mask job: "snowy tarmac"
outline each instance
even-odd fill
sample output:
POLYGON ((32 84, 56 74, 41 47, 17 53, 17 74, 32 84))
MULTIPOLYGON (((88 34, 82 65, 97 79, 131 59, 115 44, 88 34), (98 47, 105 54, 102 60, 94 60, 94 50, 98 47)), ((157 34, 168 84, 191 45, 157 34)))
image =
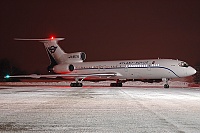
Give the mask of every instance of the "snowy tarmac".
POLYGON ((154 88, 130 87, 115 88, 107 87, 95 87, 71 88, 66 86, 54 85, 56 86, 48 85, 41 85, 37 86, 33 85, 21 86, 4 86, 0 85, 0 132, 21 132, 25 133, 38 132, 91 132, 91 133, 95 132, 100 133, 104 132, 115 133, 126 133, 140 132, 145 133, 149 132, 162 133, 196 133, 200 132, 200 88, 176 88, 164 89, 161 87, 154 88))

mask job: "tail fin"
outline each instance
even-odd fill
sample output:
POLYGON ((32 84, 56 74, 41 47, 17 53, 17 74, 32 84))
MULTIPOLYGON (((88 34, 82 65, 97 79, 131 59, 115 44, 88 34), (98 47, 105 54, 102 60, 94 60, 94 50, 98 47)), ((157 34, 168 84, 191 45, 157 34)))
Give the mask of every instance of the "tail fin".
POLYGON ((55 63, 59 64, 64 62, 65 60, 63 58, 65 54, 66 56, 66 54, 59 46, 57 42, 65 39, 63 38, 52 38, 54 37, 47 39, 27 39, 15 38, 15 40, 33 41, 39 41, 43 43, 44 43, 45 48, 49 56, 49 58, 52 64, 52 61, 55 65, 55 63), (54 58, 54 62, 53 60, 54 58))
POLYGON ((58 41, 64 40, 64 38, 52 38, 54 37, 47 39, 27 39, 15 38, 15 40, 32 41, 39 41, 43 43, 44 43, 44 45, 50 60, 50 66, 48 66, 48 70, 50 70, 54 66, 58 64, 66 63, 70 64, 68 63, 72 63, 83 62, 86 58, 86 54, 83 52, 67 53, 66 53, 62 50, 58 44, 58 41))

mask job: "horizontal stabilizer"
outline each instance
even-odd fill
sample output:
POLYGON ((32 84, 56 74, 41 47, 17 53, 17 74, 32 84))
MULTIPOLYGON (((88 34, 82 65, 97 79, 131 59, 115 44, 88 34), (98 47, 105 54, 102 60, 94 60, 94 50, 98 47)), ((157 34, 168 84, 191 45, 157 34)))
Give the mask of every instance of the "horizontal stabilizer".
POLYGON ((56 38, 52 37, 50 38, 39 39, 37 38, 28 38, 30 39, 24 38, 14 38, 14 40, 21 41, 38 41, 43 43, 50 59, 51 65, 50 65, 51 67, 57 64, 62 63, 63 63, 63 56, 67 55, 66 54, 60 47, 58 44, 58 41, 64 40, 64 38, 56 38), (51 63, 53 62, 53 64, 51 63), (53 61, 52 60, 53 58, 53 61))
POLYGON ((39 39, 30 39, 18 38, 14 38, 14 40, 28 41, 58 41, 66 39, 64 38, 53 38, 39 39))

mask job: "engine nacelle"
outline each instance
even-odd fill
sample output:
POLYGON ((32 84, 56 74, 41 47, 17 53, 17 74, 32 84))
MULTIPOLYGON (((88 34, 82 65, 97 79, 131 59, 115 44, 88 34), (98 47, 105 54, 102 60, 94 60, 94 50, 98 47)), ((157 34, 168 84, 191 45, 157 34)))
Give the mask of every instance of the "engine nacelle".
POLYGON ((68 62, 83 62, 86 58, 86 54, 83 52, 77 52, 75 53, 69 53, 67 54, 68 58, 68 62))
POLYGON ((57 65, 53 67, 53 71, 56 73, 67 73, 71 72, 75 69, 74 65, 70 64, 61 64, 57 65))

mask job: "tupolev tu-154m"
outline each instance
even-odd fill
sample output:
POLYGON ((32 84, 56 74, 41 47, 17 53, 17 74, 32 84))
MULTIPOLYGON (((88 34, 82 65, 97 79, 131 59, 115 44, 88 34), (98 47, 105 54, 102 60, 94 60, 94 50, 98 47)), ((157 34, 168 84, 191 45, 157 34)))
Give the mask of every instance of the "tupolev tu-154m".
POLYGON ((113 80, 116 82, 111 83, 110 86, 115 87, 122 87, 122 83, 130 80, 145 79, 159 79, 165 82, 164 88, 169 88, 168 80, 174 78, 178 78, 190 76, 196 73, 196 70, 183 61, 171 59, 157 59, 135 60, 108 61, 82 62, 86 59, 86 55, 84 52, 66 53, 62 50, 57 43, 65 38, 56 38, 52 37, 47 39, 25 39, 15 38, 15 40, 34 41, 39 41, 45 44, 44 45, 50 60, 50 64, 48 67, 48 71, 54 72, 54 74, 40 75, 35 74, 27 75, 16 75, 10 76, 8 75, 4 78, 39 78, 46 77, 44 78, 61 77, 67 79, 71 79, 76 80, 69 85, 72 87, 83 87, 82 80, 96 81, 109 80, 113 80))

